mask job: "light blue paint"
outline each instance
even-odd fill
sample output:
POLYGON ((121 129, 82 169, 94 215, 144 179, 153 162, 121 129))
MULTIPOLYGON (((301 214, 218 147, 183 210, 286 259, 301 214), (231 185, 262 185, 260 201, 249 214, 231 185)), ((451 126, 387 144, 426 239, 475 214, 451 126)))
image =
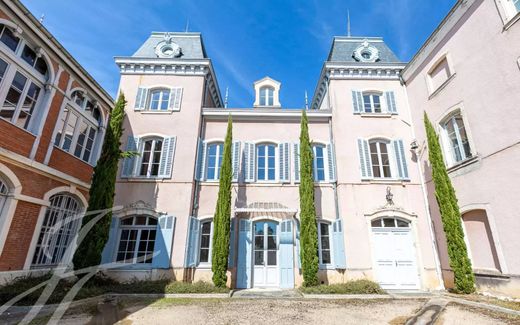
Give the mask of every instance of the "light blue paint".
POLYGON ((236 218, 232 218, 234 219, 231 219, 230 228, 230 243, 228 259, 228 268, 234 267, 235 259, 236 246, 235 239, 235 235, 236 229, 235 225, 236 221, 236 218))
POLYGON ((109 237, 107 243, 106 243, 102 253, 101 263, 104 264, 112 263, 113 261, 113 255, 115 251, 118 238, 117 238, 119 219, 115 217, 112 217, 109 233, 109 237))
POLYGON ((155 246, 154 247, 154 253, 159 253, 153 257, 152 264, 152 268, 162 268, 166 269, 170 268, 171 262, 172 250, 173 238, 175 226, 175 217, 171 216, 161 216, 158 221, 157 225, 155 246))
POLYGON ((189 228, 187 253, 186 257, 185 266, 188 267, 196 267, 198 261, 199 243, 200 225, 200 221, 196 218, 190 216, 189 228))
POLYGON ((236 288, 251 288, 251 284, 252 244, 252 238, 251 221, 242 219, 239 222, 239 229, 238 252, 237 275, 237 281, 236 288))
POLYGON ((344 233, 342 224, 342 220, 335 220, 333 224, 333 245, 334 263, 336 269, 346 269, 346 259, 344 241, 344 233))
POLYGON ((284 220, 281 224, 279 252, 280 260, 280 288, 294 288, 294 258, 293 249, 294 245, 293 234, 293 224, 292 220, 284 220))

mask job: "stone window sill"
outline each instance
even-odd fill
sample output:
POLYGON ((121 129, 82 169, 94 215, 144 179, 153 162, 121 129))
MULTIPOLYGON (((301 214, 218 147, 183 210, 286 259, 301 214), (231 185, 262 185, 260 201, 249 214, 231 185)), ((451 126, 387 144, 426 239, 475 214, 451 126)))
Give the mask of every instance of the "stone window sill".
POLYGON ((520 20, 520 12, 519 12, 514 16, 504 25, 503 30, 504 32, 511 28, 516 22, 520 20))
POLYGON ((472 157, 471 157, 459 162, 454 165, 448 167, 447 170, 448 173, 452 173, 453 172, 461 169, 465 167, 473 164, 479 161, 479 157, 480 156, 476 155, 472 157))

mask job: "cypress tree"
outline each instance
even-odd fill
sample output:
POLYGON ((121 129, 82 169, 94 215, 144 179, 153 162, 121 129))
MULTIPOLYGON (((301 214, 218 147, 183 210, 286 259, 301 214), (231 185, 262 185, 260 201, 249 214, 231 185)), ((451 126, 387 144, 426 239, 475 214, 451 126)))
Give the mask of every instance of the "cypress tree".
POLYGON ((454 274, 455 291, 461 293, 471 293, 475 291, 474 281, 475 281, 470 259, 469 259, 462 226, 462 220, 455 192, 447 172, 437 135, 425 111, 424 118, 429 150, 429 159, 431 164, 432 176, 435 187, 435 195, 439 208, 444 231, 446 235, 448 252, 450 264, 454 274))
POLYGON ((316 214, 314 200, 313 158, 313 154, 308 132, 308 121, 305 109, 302 113, 301 122, 300 145, 300 183, 299 187, 300 207, 300 221, 301 225, 300 236, 300 256, 304 282, 303 286, 313 286, 318 285, 318 271, 319 267, 318 254, 318 240, 316 214))
MULTIPOLYGON (((123 131, 123 123, 125 112, 126 101, 124 95, 121 93, 109 118, 101 154, 96 166, 95 167, 90 190, 89 191, 89 199, 87 211, 93 211, 113 208, 116 177, 118 169, 118 160, 125 155, 120 149, 121 144, 120 141, 123 131)), ((76 270, 100 264, 102 251, 108 239, 112 215, 109 213, 99 220, 80 244, 75 252, 73 259, 74 267, 76 270)), ((82 225, 86 224, 97 215, 88 215, 83 218, 82 225)))
POLYGON ((213 222, 212 259, 213 282, 216 287, 225 287, 227 280, 228 257, 229 253, 230 227, 231 201, 232 164, 232 121, 231 116, 229 116, 226 136, 224 144, 223 158, 220 169, 219 182, 219 190, 213 222))

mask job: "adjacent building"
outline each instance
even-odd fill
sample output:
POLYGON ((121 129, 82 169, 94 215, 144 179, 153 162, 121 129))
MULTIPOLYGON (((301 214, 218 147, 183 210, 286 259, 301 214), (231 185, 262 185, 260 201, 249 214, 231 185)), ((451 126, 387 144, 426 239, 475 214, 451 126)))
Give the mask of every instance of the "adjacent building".
POLYGON ((45 271, 55 267, 64 259, 70 259, 65 253, 81 221, 67 222, 53 231, 53 227, 66 219, 86 210, 92 171, 99 156, 109 111, 113 104, 112 99, 18 0, 7 0, 0 3, 0 282, 37 270, 45 271))

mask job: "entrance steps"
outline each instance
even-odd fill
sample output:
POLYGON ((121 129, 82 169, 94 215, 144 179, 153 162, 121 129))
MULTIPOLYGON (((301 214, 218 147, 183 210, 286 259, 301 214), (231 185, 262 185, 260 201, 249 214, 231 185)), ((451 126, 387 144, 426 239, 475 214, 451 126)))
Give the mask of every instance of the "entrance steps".
POLYGON ((265 288, 254 288, 250 289, 237 289, 232 292, 231 297, 234 298, 259 299, 286 299, 303 298, 303 296, 298 290, 292 289, 265 288))

